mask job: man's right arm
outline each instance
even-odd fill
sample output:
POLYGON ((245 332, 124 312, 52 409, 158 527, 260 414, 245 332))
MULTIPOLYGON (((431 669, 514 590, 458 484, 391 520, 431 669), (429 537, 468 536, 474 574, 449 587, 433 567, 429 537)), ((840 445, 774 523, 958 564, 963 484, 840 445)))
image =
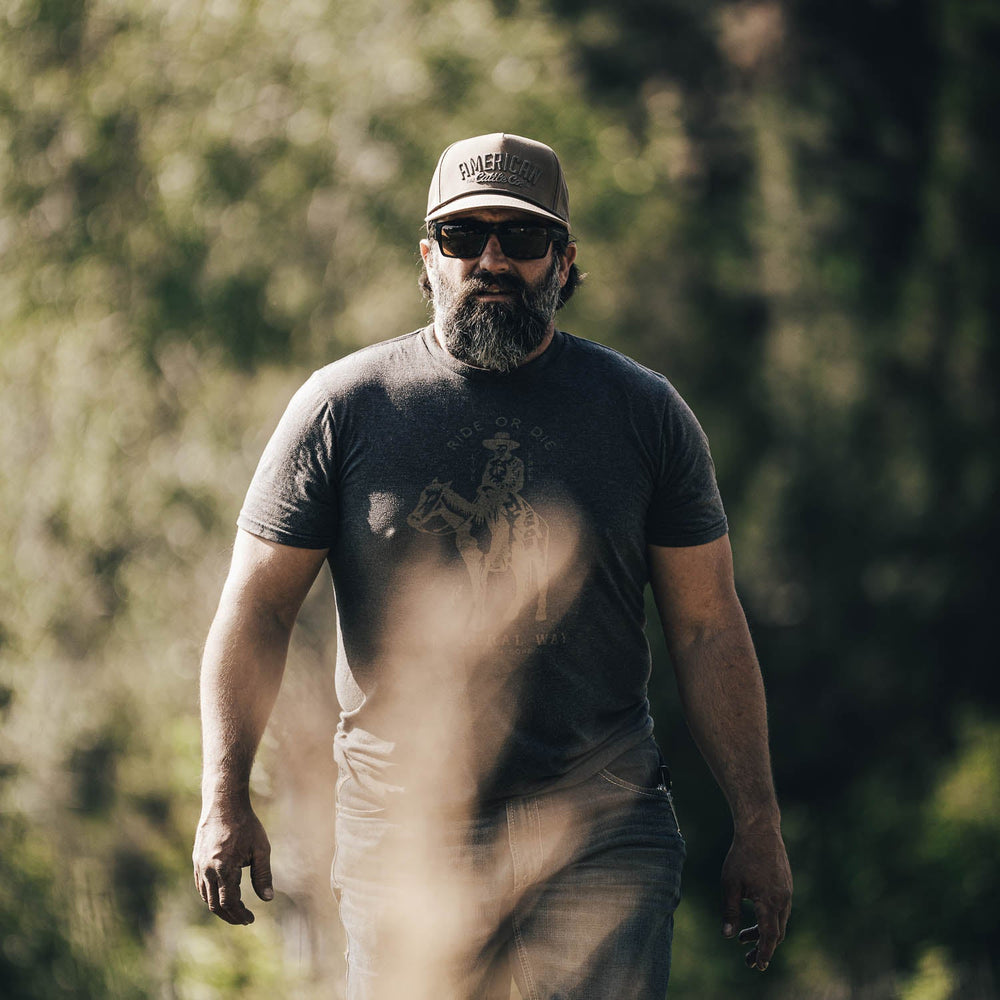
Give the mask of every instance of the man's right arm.
POLYGON ((201 671, 201 700, 203 751, 202 808, 193 854, 195 883, 211 911, 232 924, 249 924, 254 916, 242 902, 240 890, 241 868, 250 866, 252 886, 262 900, 272 899, 269 841, 250 804, 249 783, 253 761, 281 683, 291 631, 300 607, 327 554, 327 549, 304 549, 277 544, 238 530, 230 570, 206 644, 201 671))

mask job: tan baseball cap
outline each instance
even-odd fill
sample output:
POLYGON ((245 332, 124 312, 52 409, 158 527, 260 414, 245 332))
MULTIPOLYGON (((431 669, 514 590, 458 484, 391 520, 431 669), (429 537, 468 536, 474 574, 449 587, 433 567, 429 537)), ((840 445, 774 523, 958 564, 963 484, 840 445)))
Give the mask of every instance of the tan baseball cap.
POLYGON ((458 212, 478 208, 517 208, 569 226, 569 203, 567 187, 561 166, 555 152, 545 144, 513 134, 495 133, 462 140, 451 145, 441 154, 430 185, 426 222, 434 221, 458 212))

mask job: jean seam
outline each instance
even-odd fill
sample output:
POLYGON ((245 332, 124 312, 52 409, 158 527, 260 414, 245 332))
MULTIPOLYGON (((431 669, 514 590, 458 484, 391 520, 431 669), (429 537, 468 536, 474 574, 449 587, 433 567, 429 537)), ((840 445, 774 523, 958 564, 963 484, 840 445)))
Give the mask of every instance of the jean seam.
POLYGON ((511 813, 513 806, 508 802, 506 806, 506 815, 508 840, 511 856, 513 883, 515 890, 520 888, 522 875, 522 866, 520 862, 519 848, 517 842, 514 830, 514 823, 511 813))
POLYGON ((330 883, 338 902, 338 912, 340 908, 340 897, 338 893, 342 889, 337 879, 337 863, 340 846, 340 838, 336 820, 337 815, 340 809, 340 790, 344 780, 344 775, 338 772, 335 788, 334 805, 334 849, 330 872, 330 883))
MULTIPOLYGON (((518 839, 516 825, 518 806, 509 800, 506 807, 506 816, 508 831, 508 841, 511 853, 513 873, 513 888, 516 897, 528 884, 527 873, 524 869, 523 859, 518 839)), ((518 962, 524 978, 527 995, 523 1000, 542 1000, 532 977, 528 959, 527 948, 522 935, 516 912, 513 908, 510 917, 513 936, 518 962)), ((537 811, 537 802, 530 803, 537 811)))
POLYGON ((656 799, 670 798, 670 794, 668 790, 662 787, 652 788, 645 788, 626 781, 614 775, 605 768, 598 772, 598 776, 610 783, 629 791, 656 799))
POLYGON ((518 957, 518 961, 522 971, 528 995, 523 1000, 541 1000, 530 969, 527 951, 516 915, 512 913, 511 918, 514 940, 518 957))
POLYGON ((537 879, 541 873, 543 861, 544 852, 542 840, 541 820, 538 802, 537 798, 532 801, 531 805, 534 818, 534 829, 536 845, 536 853, 534 869, 532 876, 533 881, 537 879))
POLYGON ((345 934, 346 941, 344 954, 345 966, 345 987, 347 992, 347 996, 351 996, 352 992, 352 967, 350 945, 350 941, 349 936, 345 934))
POLYGON ((676 829, 679 836, 682 836, 674 802, 672 793, 668 790, 667 795, 667 799, 670 805, 671 811, 676 829))

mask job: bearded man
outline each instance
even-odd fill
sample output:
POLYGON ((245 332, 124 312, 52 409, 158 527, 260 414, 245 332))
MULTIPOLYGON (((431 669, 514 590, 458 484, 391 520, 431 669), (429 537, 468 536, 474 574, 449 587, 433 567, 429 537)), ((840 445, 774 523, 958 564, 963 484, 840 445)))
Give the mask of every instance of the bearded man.
POLYGON ((733 578, 727 523, 704 433, 670 382, 617 352, 556 330, 553 316, 580 283, 563 170, 550 147, 518 136, 497 133, 457 142, 442 153, 430 187, 421 284, 433 307, 433 322, 421 330, 362 350, 317 372, 294 397, 261 459, 239 518, 232 566, 207 643, 202 672, 204 804, 194 852, 196 884, 211 911, 233 924, 253 921, 239 894, 242 866, 262 900, 273 898, 267 839, 249 801, 251 765, 280 683, 290 632, 301 602, 324 562, 331 567, 340 637, 335 684, 342 712, 334 743, 339 770, 333 883, 346 933, 348 1000, 444 997, 507 1000, 512 975, 524 998, 661 1000, 667 991, 674 914, 685 850, 646 697, 651 661, 644 631, 644 589, 652 584, 688 723, 731 807, 735 836, 723 870, 723 934, 735 937, 741 900, 752 900, 758 922, 738 935, 752 944, 747 963, 763 971, 784 935, 792 888, 770 769, 763 685, 733 578), (483 517, 484 447, 507 469, 495 491, 508 505, 483 517))

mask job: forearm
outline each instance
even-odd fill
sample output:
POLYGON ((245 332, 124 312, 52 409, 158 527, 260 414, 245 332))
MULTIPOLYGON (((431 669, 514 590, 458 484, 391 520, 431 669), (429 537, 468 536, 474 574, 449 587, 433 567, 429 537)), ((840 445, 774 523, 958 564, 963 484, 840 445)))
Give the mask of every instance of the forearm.
POLYGON ((766 706, 762 679, 743 611, 734 588, 731 552, 727 536, 704 545, 688 548, 649 547, 650 577, 668 644, 687 721, 694 738, 729 803, 734 821, 734 839, 723 868, 723 934, 731 938, 736 932, 743 898, 752 901, 759 924, 741 935, 741 940, 757 942, 745 959, 763 972, 783 937, 791 903, 792 879, 780 830, 780 817, 771 775, 766 706))
POLYGON ((281 684, 291 632, 302 602, 327 554, 325 550, 301 549, 279 545, 241 530, 237 533, 230 570, 204 652, 201 676, 201 702, 203 745, 202 811, 192 856, 196 886, 211 911, 232 924, 247 924, 255 919, 240 898, 241 868, 249 866, 253 886, 260 899, 273 899, 268 836, 250 805, 249 784, 253 761, 281 684))
POLYGON ((735 601, 724 621, 670 641, 670 649, 684 711, 693 737, 727 799, 737 828, 764 823, 776 825, 780 820, 771 772, 766 708, 763 682, 742 609, 735 601))
POLYGON ((248 804, 250 774, 257 749, 277 696, 284 670, 291 627, 271 614, 224 595, 207 640, 202 663, 201 682, 201 702, 203 749, 202 791, 204 808, 230 803, 242 806, 248 804))

